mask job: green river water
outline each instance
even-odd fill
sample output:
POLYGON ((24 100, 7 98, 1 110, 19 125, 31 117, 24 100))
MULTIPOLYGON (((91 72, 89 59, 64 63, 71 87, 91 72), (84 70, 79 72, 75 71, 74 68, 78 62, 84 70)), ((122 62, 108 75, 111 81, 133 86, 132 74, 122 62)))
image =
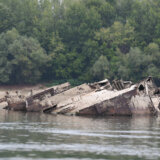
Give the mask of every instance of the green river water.
POLYGON ((114 160, 112 159, 121 160, 127 160, 156 159, 154 160, 160 159, 160 118, 154 117, 110 117, 106 118, 96 117, 77 117, 56 115, 51 115, 35 113, 24 113, 7 111, 0 109, 0 160, 71 160, 114 160))

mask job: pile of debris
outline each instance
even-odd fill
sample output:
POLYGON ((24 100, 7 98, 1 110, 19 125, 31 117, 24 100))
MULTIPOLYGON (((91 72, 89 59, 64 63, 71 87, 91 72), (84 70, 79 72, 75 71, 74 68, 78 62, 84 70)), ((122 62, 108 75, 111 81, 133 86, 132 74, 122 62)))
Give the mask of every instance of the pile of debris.
POLYGON ((156 87, 151 77, 148 78, 139 83, 134 85, 131 81, 114 80, 111 85, 109 81, 106 79, 102 81, 89 84, 83 84, 79 86, 72 88, 68 82, 63 84, 46 89, 35 94, 31 91, 29 96, 25 96, 16 91, 16 95, 11 96, 9 92, 6 93, 6 96, 0 99, 0 103, 6 101, 8 105, 4 109, 17 111, 36 112, 40 112, 57 114, 78 115, 101 115, 105 116, 110 115, 116 115, 120 116, 121 115, 125 116, 138 115, 158 115, 160 112, 160 89, 156 87))

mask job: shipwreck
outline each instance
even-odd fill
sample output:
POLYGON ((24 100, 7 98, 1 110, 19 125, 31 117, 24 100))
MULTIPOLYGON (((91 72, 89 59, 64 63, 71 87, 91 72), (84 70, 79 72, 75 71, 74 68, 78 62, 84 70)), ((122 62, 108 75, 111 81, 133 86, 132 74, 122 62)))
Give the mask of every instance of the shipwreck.
POLYGON ((17 94, 13 96, 8 92, 6 94, 3 98, 0 99, 0 103, 6 101, 8 105, 4 109, 17 111, 32 112, 40 112, 54 114, 76 115, 81 116, 123 116, 142 115, 146 115, 157 116, 160 112, 160 90, 154 83, 152 77, 149 77, 144 80, 134 85, 131 81, 114 80, 111 84, 108 79, 102 81, 89 84, 84 84, 72 88, 68 82, 63 84, 51 87, 34 94, 31 91, 29 96, 22 95, 17 93, 17 94))

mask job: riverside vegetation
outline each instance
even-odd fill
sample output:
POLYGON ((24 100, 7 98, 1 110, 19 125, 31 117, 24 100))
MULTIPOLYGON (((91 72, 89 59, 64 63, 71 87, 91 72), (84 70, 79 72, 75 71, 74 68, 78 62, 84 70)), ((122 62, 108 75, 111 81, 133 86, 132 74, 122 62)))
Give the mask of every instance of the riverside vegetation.
POLYGON ((74 79, 78 83, 95 81, 107 78, 112 79, 128 79, 135 82, 149 75, 154 77, 160 85, 160 52, 159 48, 160 44, 160 0, 109 0, 22 0, 1 0, 0 5, 0 84, 15 84, 36 83, 46 81, 65 81, 70 80, 75 83, 74 79))

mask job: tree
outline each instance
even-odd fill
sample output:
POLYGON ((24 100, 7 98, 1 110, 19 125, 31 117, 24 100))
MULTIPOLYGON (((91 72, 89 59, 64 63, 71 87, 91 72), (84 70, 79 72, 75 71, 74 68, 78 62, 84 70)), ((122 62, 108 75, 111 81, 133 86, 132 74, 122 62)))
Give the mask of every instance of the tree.
POLYGON ((101 80, 105 78, 107 78, 107 77, 109 74, 109 63, 106 57, 102 55, 101 55, 97 61, 95 63, 91 69, 91 71, 92 75, 95 80, 101 80))
POLYGON ((150 60, 150 56, 144 55, 142 51, 138 48, 131 48, 129 53, 128 53, 122 57, 120 65, 118 69, 118 71, 119 77, 120 77, 126 80, 131 80, 135 82, 145 77, 147 75, 145 74, 147 69, 148 69, 148 64, 150 60))
POLYGON ((19 35, 19 34, 16 29, 12 29, 12 30, 5 32, 7 33, 2 33, 0 36, 0 55, 1 59, 0 64, 0 78, 1 76, 0 82, 3 83, 34 83, 41 79, 42 72, 42 68, 44 68, 44 66, 47 60, 47 56, 45 55, 44 51, 40 46, 40 45, 37 40, 23 36, 19 35))
POLYGON ((146 76, 150 75, 150 76, 154 77, 159 84, 160 84, 160 80, 159 82, 160 76, 160 52, 158 44, 154 43, 150 43, 145 49, 144 51, 145 55, 145 56, 149 56, 148 68, 146 72, 146 76))
POLYGON ((115 7, 114 9, 113 5, 105 0, 83 0, 83 2, 87 8, 91 9, 92 8, 93 8, 99 13, 101 17, 102 25, 104 27, 108 27, 113 24, 114 21, 116 16, 115 7))
POLYGON ((99 61, 103 61, 99 58, 103 55, 107 65, 110 69, 106 72, 100 72, 106 74, 110 79, 119 78, 130 79, 136 81, 150 74, 159 79, 160 57, 160 53, 159 49, 160 43, 160 0, 72 0, 1 0, 0 5, 0 32, 1 36, 0 43, 0 76, 1 74, 0 82, 7 83, 9 82, 18 83, 21 78, 24 83, 35 81, 43 80, 76 79, 86 81, 91 81, 105 76, 103 74, 98 76, 98 72, 96 72, 96 66, 100 67, 99 61), (92 75, 91 69, 94 69, 95 76, 92 75), (27 80, 27 74, 30 77, 27 80), (44 64, 45 60, 48 63, 44 64), (33 74, 30 73, 33 69, 33 74), (10 30, 13 28, 17 30, 10 30))
POLYGON ((94 31, 100 28, 101 26, 101 18, 98 12, 93 8, 90 9, 86 8, 84 4, 79 2, 80 1, 76 1, 76 2, 72 4, 65 10, 64 17, 60 22, 58 31, 60 36, 65 44, 67 44, 69 50, 74 50, 75 48, 77 52, 81 52, 81 47, 83 47, 84 42, 94 36, 94 31))
POLYGON ((111 27, 107 28, 104 28, 100 29, 100 31, 96 33, 95 40, 96 38, 97 42, 98 40, 100 45, 106 47, 103 49, 108 48, 110 48, 114 50, 116 50, 116 48, 118 48, 120 49, 122 53, 128 53, 130 49, 130 48, 134 43, 134 28, 127 23, 124 25, 120 22, 114 22, 114 23, 111 27))
POLYGON ((158 27, 160 24, 159 25, 160 19, 160 10, 158 5, 154 3, 156 2, 155 1, 151 1, 145 0, 141 1, 137 0, 133 4, 131 12, 131 16, 129 18, 129 22, 135 29, 135 37, 137 41, 137 43, 136 45, 142 48, 143 48, 153 41, 154 39, 158 39, 159 37, 159 27, 158 27))
POLYGON ((1 33, 11 28, 9 27, 12 26, 13 22, 12 18, 13 20, 13 18, 10 8, 5 5, 6 4, 0 3, 0 33, 1 33))
POLYGON ((131 16, 133 5, 136 3, 135 0, 119 0, 117 1, 113 4, 116 11, 116 21, 120 21, 122 23, 126 23, 129 17, 131 16))

